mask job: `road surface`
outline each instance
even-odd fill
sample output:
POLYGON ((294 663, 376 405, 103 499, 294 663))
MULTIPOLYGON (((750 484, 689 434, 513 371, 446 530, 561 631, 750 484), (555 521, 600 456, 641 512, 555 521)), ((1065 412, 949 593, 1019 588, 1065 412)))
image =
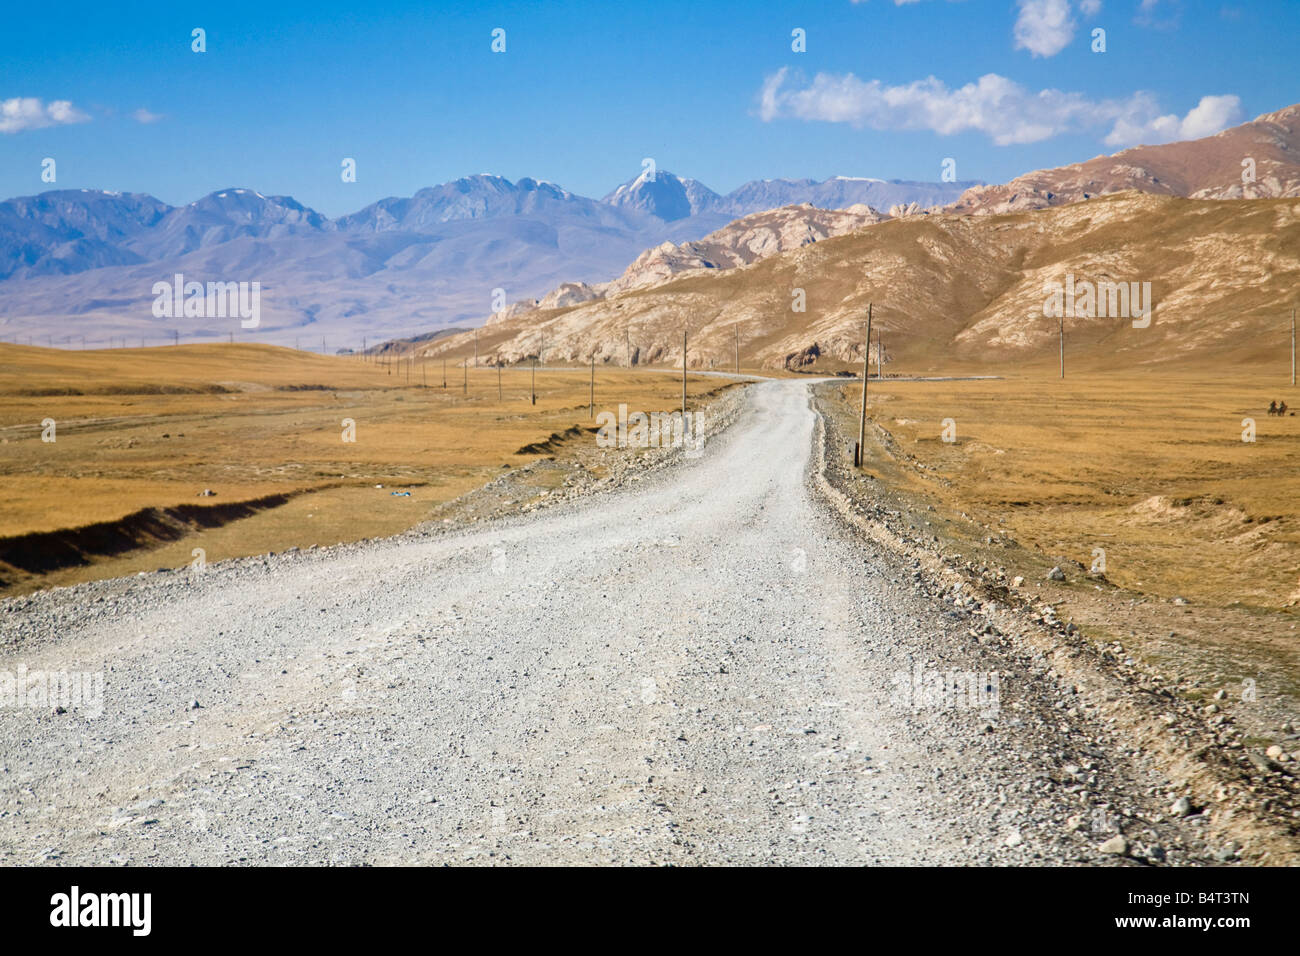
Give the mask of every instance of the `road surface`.
POLYGON ((0 621, 0 670, 103 673, 103 714, 0 707, 0 863, 260 864, 514 863, 805 864, 1053 862, 1077 859, 1095 842, 1066 830, 1065 818, 1099 799, 1050 781, 1071 748, 1033 715, 1059 707, 1052 690, 973 640, 953 610, 912 590, 909 576, 839 523, 811 489, 808 472, 815 424, 805 381, 771 381, 749 387, 737 423, 708 443, 702 456, 610 492, 467 530, 397 538, 88 585, 6 602, 0 621), (900 704, 896 680, 921 669, 1001 674, 999 708, 900 704))

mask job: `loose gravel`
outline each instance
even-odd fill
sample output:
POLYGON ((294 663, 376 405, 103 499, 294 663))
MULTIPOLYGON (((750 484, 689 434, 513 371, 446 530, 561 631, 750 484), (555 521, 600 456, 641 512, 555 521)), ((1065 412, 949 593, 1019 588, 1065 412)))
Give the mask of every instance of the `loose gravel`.
POLYGON ((702 454, 530 511, 469 526, 63 588, 0 603, 0 669, 103 673, 103 715, 92 718, 83 707, 0 707, 0 862, 11 864, 1056 864, 1163 865, 1209 860, 1193 817, 1158 812, 1159 781, 1119 757, 1106 727, 1092 720, 1040 658, 976 634, 960 609, 915 587, 911 569, 852 530, 819 495, 811 466, 815 424, 806 382, 782 380, 747 387, 730 427, 712 436, 702 454))

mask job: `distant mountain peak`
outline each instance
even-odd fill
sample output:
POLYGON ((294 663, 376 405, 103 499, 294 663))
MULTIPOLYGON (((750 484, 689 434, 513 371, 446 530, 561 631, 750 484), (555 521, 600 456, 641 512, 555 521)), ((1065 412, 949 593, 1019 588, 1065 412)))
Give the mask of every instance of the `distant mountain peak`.
POLYGON ((721 197, 697 180, 681 178, 668 171, 660 169, 646 169, 634 179, 621 185, 601 200, 611 205, 638 209, 652 214, 666 222, 673 222, 712 208, 721 197))

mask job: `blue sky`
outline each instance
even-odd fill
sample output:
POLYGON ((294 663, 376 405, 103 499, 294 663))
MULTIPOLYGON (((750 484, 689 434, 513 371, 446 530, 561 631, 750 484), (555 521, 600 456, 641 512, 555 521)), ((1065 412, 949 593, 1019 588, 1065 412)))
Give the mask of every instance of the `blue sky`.
POLYGON ((1295 43, 1300 34, 1300 3, 1295 0, 878 0, 759 4, 728 2, 582 3, 384 4, 384 12, 322 0, 314 3, 130 4, 11 5, 0 45, 0 196, 82 187, 147 192, 176 205, 229 185, 288 195, 333 216, 377 200, 477 172, 546 179, 595 197, 640 173, 642 157, 724 193, 749 179, 841 175, 936 180, 947 156, 961 179, 1005 180, 1027 170, 1081 160, 1128 145, 1201 135, 1300 100, 1295 43), (357 183, 340 181, 342 158, 357 159, 357 183), (43 158, 57 160, 57 184, 40 181, 43 158), (191 52, 191 29, 206 29, 206 53, 191 52), (1092 53, 1092 29, 1106 30, 1106 53, 1092 53), (493 54, 491 31, 506 30, 506 52, 493 54), (793 29, 806 31, 806 53, 791 50, 793 29))

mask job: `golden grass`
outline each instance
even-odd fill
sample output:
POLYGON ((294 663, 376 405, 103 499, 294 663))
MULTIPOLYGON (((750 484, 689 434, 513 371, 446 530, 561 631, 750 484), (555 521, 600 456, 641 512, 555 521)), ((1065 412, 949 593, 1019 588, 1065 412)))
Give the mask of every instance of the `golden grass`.
MULTIPOLYGON (((889 468, 888 478, 952 513, 965 513, 980 524, 1011 535, 1023 545, 1093 566, 1096 548, 1104 549, 1106 578, 1121 587, 1165 597, 1182 596, 1200 604, 1281 609, 1300 597, 1300 417, 1270 417, 1265 413, 1270 400, 1282 399, 1300 406, 1300 393, 1275 374, 1264 378, 1239 366, 1229 369, 1089 372, 1059 380, 1053 368, 1021 368, 1001 381, 871 382, 870 418, 893 437, 897 462, 868 461, 868 469, 889 468), (1256 442, 1242 442, 1242 419, 1256 420, 1256 442), (943 418, 955 422, 956 442, 942 441, 943 418)), ((861 386, 841 389, 841 415, 855 415, 861 386)))
MULTIPOLYGON (((411 373, 356 360, 255 345, 206 345, 79 352, 0 344, 0 536, 53 531, 118 519, 144 507, 223 504, 275 493, 298 493, 288 504, 164 546, 46 575, 38 581, 10 574, 10 591, 190 562, 191 548, 203 545, 209 560, 395 533, 423 521, 433 507, 486 481, 505 465, 519 465, 540 456, 516 456, 517 449, 575 425, 588 425, 589 372, 537 369, 537 405, 529 402, 531 370, 513 369, 498 370, 449 368, 447 389, 442 389, 442 362, 417 363, 411 373), (55 419, 57 441, 42 442, 41 421, 55 419), (343 442, 343 419, 355 420, 356 442, 343 442), (411 490, 411 498, 392 496, 396 489, 411 490), (204 488, 216 497, 197 497, 204 488)), ((679 374, 596 369, 596 412, 622 401, 646 411, 674 408, 681 400, 679 374)), ((723 384, 718 379, 692 377, 687 391, 693 403, 723 384)))

